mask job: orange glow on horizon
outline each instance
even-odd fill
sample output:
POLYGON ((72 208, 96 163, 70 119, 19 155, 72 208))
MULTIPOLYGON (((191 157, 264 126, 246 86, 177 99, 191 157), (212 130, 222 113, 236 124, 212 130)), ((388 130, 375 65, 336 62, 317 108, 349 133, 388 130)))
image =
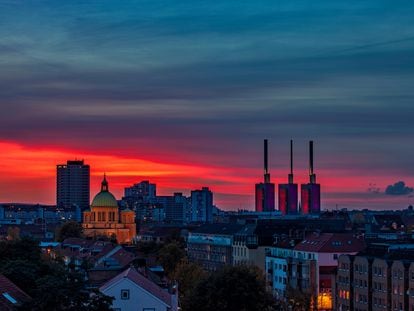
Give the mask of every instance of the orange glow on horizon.
MULTIPOLYGON (((56 165, 64 163, 68 160, 82 159, 91 166, 91 198, 99 191, 100 183, 103 173, 107 173, 111 190, 118 199, 122 197, 124 188, 140 181, 147 180, 157 184, 157 193, 161 195, 168 195, 177 191, 189 196, 190 190, 207 186, 211 188, 213 192, 221 195, 215 197, 215 204, 220 205, 254 210, 254 187, 256 182, 261 182, 262 178, 260 168, 215 166, 194 163, 186 165, 180 163, 180 160, 168 162, 128 156, 118 156, 107 154, 84 153, 74 150, 57 150, 53 148, 31 148, 12 142, 0 141, 1 152, 0 157, 0 202, 23 202, 55 204, 55 191, 56 165)), ((366 198, 351 196, 356 192, 366 197, 368 186, 374 178, 382 189, 390 182, 390 177, 384 174, 372 176, 367 172, 361 172, 360 176, 354 176, 355 172, 349 172, 345 170, 335 170, 335 172, 322 168, 317 171, 318 181, 321 185, 322 201, 322 206, 335 207, 336 203, 342 204, 341 199, 350 204, 365 202, 366 198)), ((400 201, 403 207, 408 205, 410 199, 406 197, 398 198, 379 194, 370 196, 369 201, 374 204, 400 201)), ((272 169, 272 183, 286 183, 286 168, 282 169, 272 169)), ((295 183, 308 183, 308 177, 305 171, 295 174, 295 183)), ((411 184, 414 180, 409 176, 399 176, 404 180, 411 184)))

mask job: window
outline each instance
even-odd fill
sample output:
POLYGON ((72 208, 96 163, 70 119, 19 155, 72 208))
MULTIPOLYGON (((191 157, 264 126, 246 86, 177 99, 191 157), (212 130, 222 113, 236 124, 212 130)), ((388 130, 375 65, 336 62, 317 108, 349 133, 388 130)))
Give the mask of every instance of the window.
POLYGON ((130 296, 130 294, 129 290, 125 289, 124 289, 122 290, 121 291, 121 299, 124 300, 129 300, 130 296))

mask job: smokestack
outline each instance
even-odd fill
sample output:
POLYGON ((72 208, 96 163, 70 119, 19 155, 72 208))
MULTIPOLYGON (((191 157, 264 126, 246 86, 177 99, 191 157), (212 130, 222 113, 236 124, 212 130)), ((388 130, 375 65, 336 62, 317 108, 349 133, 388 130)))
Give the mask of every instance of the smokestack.
POLYGON ((270 175, 268 171, 268 141, 266 138, 264 141, 264 182, 266 183, 270 183, 270 175))
POLYGON ((316 183, 316 176, 314 173, 314 163, 313 146, 313 141, 309 141, 309 165, 310 173, 309 171, 310 179, 310 183, 316 183))
POLYGON ((264 141, 264 173, 267 174, 268 172, 268 141, 266 138, 264 141))
POLYGON ((288 180, 289 184, 292 184, 293 182, 293 140, 290 140, 290 174, 288 176, 288 180))

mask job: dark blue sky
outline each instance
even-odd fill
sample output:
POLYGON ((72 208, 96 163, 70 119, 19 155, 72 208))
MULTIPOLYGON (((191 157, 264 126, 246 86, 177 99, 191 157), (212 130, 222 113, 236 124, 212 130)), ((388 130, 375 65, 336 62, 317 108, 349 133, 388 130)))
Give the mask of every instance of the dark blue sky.
MULTIPOLYGON (((414 2, 408 1, 154 1, 0 1, 0 140, 31 149, 66 150, 78 154, 104 154, 141 159, 154 159, 160 162, 232 168, 231 175, 248 178, 222 189, 222 176, 206 180, 194 175, 190 185, 209 184, 217 193, 217 198, 224 207, 251 206, 254 182, 261 179, 261 145, 263 137, 271 140, 273 178, 277 183, 286 179, 288 142, 292 137, 296 142, 296 159, 299 181, 306 180, 306 140, 316 140, 317 172, 325 186, 325 206, 373 207, 386 206, 405 207, 411 198, 368 193, 369 183, 376 184, 383 192, 387 186, 403 179, 409 186, 414 185, 414 149, 412 145, 414 126, 414 2)), ((19 199, 0 192, 0 200, 19 199)), ((175 190, 172 180, 164 185, 175 190)), ((33 199, 48 199, 46 193, 33 199)), ((2 177, 0 187, 8 183, 2 177)))

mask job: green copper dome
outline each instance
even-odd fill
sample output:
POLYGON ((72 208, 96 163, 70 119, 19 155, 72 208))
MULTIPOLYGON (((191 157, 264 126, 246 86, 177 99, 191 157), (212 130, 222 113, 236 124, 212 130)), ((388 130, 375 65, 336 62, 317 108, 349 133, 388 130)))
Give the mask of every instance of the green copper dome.
POLYGON ((109 192, 108 187, 108 182, 106 181, 106 177, 104 174, 104 180, 102 181, 101 190, 94 198, 92 202, 91 207, 111 207, 118 208, 118 204, 116 199, 113 194, 109 192))

